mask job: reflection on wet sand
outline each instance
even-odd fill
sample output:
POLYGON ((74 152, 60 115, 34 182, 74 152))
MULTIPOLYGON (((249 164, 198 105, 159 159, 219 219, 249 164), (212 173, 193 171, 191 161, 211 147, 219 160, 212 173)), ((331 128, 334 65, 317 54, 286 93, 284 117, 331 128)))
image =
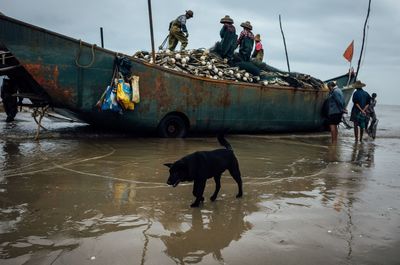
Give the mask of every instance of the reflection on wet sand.
POLYGON ((368 167, 369 167, 373 166, 374 160, 375 144, 371 142, 367 142, 369 143, 354 143, 353 147, 352 158, 352 162, 357 165, 361 167, 363 166, 368 167))
POLYGON ((161 239, 164 243, 166 247, 165 253, 174 260, 177 264, 196 263, 202 262, 203 257, 211 253, 214 259, 221 263, 225 263, 221 252, 224 248, 228 247, 231 242, 240 240, 242 234, 251 229, 252 225, 247 221, 245 221, 245 215, 246 211, 240 202, 232 206, 224 205, 220 205, 212 211, 202 211, 196 208, 192 211, 190 228, 186 231, 173 233, 167 236, 162 236, 161 239))
POLYGON ((220 196, 214 204, 208 200, 214 189, 214 182, 208 181, 205 193, 207 202, 199 210, 187 207, 192 200, 192 184, 180 185, 176 189, 165 185, 168 173, 163 164, 193 151, 214 149, 217 144, 216 139, 188 139, 184 140, 148 139, 130 139, 103 141, 51 140, 34 143, 29 141, 1 142, 2 159, 0 189, 0 259, 8 264, 92 264, 94 260, 99 264, 119 263, 124 264, 244 264, 265 264, 265 259, 274 264, 290 264, 289 256, 281 256, 282 251, 290 251, 297 264, 309 264, 310 260, 316 261, 323 260, 328 264, 354 263, 360 260, 358 231, 363 228, 357 225, 361 198, 375 162, 375 144, 325 146, 323 140, 308 139, 280 140, 245 137, 231 137, 230 141, 240 162, 244 185, 244 196, 240 199, 235 198, 237 188, 228 174, 223 176, 220 196), (306 250, 318 245, 319 251, 307 255, 306 250), (326 255, 335 255, 337 259, 326 259, 326 255))

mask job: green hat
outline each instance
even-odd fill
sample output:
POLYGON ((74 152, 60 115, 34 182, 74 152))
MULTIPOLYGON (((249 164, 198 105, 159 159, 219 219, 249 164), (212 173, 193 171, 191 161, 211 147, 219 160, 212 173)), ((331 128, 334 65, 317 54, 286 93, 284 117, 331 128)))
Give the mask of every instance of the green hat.
POLYGON ((229 15, 225 15, 225 17, 221 18, 220 23, 228 23, 233 24, 234 22, 232 18, 231 19, 229 15))
POLYGON ((248 21, 241 23, 241 25, 240 26, 244 28, 246 28, 250 30, 252 30, 252 26, 250 22, 248 21))

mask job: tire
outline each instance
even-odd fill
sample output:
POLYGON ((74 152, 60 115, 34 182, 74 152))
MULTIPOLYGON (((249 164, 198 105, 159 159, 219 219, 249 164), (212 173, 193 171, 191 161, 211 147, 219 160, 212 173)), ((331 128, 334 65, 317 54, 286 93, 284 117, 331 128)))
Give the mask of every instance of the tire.
POLYGON ((185 122, 180 116, 171 114, 172 115, 168 115, 162 119, 158 127, 158 133, 160 137, 167 138, 183 138, 186 136, 187 132, 187 126, 185 122))

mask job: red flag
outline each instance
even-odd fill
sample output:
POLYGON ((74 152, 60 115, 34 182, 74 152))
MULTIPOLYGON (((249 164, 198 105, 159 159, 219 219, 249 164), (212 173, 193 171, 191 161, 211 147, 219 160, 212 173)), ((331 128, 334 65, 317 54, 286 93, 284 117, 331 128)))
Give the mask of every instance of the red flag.
POLYGON ((346 60, 350 62, 351 62, 353 56, 354 48, 354 39, 346 49, 343 55, 346 60))

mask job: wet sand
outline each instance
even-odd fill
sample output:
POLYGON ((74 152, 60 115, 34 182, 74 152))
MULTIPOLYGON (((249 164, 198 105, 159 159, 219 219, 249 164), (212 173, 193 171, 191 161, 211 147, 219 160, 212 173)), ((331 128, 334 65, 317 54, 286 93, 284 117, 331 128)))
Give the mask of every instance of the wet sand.
POLYGON ((216 202, 209 201, 214 188, 213 180, 209 180, 206 187, 204 204, 199 209, 191 209, 192 195, 192 183, 182 184, 175 188, 166 185, 168 170, 162 163, 172 162, 193 151, 220 148, 214 137, 179 139, 136 138, 123 135, 92 135, 84 125, 57 125, 38 142, 31 139, 35 128, 25 115, 20 115, 16 124, 0 124, 0 264, 271 264, 400 264, 400 175, 398 168, 400 161, 400 138, 389 137, 366 141, 361 144, 354 144, 351 132, 341 132, 338 146, 331 146, 328 134, 272 136, 229 135, 227 139, 233 147, 240 164, 244 185, 244 197, 236 200, 237 186, 228 173, 224 174, 220 194, 216 202))

